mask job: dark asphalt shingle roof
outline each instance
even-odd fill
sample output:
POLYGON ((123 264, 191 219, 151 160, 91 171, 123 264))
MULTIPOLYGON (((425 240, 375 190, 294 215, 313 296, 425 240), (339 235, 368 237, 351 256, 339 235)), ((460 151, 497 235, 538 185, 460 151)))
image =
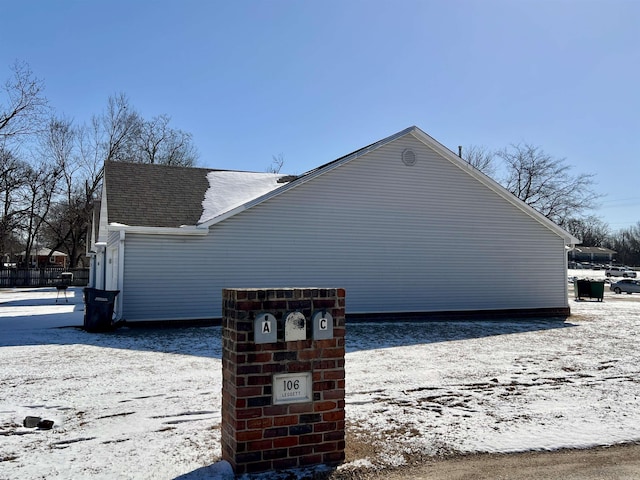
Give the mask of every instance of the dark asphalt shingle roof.
POLYGON ((201 216, 203 210, 202 202, 209 185, 206 175, 216 169, 193 168, 152 164, 116 162, 105 162, 104 178, 107 190, 108 222, 136 226, 163 227, 178 227, 182 225, 196 225, 201 216))

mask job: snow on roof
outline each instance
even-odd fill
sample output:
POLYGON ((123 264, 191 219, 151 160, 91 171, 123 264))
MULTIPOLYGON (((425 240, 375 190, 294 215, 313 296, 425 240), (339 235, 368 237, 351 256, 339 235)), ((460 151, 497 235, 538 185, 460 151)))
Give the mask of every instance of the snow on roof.
MULTIPOLYGON (((48 249, 50 248, 42 248, 37 250, 33 249, 32 248, 30 255, 45 256, 50 256, 48 255, 54 256, 67 257, 67 254, 59 251, 48 249)), ((23 251, 19 253, 20 257, 25 255, 25 251, 23 251)))
POLYGON ((202 203, 203 210, 202 215, 198 223, 202 223, 229 211, 282 186, 277 180, 285 176, 280 174, 230 171, 213 171, 206 174, 209 185, 202 203))

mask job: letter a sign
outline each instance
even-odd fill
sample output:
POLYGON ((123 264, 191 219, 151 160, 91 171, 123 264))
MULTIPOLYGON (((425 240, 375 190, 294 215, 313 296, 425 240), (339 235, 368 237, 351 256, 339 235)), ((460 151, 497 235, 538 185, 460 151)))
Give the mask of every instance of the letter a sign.
POLYGON ((254 321, 254 340, 256 344, 269 343, 273 343, 277 342, 277 322, 275 316, 270 313, 262 313, 257 315, 254 321))

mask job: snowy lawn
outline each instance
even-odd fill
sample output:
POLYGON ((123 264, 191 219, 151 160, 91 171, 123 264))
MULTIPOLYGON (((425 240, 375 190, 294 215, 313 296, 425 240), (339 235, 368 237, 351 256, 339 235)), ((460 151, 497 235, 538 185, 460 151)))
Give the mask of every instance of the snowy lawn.
MULTIPOLYGON (((501 452, 595 446, 640 440, 640 295, 614 295, 606 285, 604 302, 574 300, 572 286, 569 293, 572 315, 568 320, 530 319, 383 324, 351 323, 347 324, 347 466, 342 468, 391 467, 424 456, 466 452, 501 452), (350 448, 355 443, 371 448, 350 448)), ((69 304, 52 289, 0 290, 0 479, 68 478, 169 479, 224 478, 227 466, 220 461, 221 355, 220 328, 149 330, 122 329, 109 334, 90 334, 76 328, 55 328, 83 325, 82 289, 69 289, 69 304), (53 430, 28 429, 21 425, 27 415, 55 421, 53 430)), ((572 271, 570 275, 604 278, 601 272, 572 271)))

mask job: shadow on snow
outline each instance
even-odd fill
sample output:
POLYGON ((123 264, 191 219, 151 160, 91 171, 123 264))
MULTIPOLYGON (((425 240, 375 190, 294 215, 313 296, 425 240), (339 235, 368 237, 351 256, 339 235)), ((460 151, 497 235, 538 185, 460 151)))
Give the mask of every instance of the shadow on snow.
MULTIPOLYGON (((82 344, 105 348, 126 349, 207 357, 220 359, 222 355, 221 326, 168 328, 122 327, 111 332, 101 333, 90 333, 82 330, 83 316, 82 289, 70 289, 68 305, 60 296, 57 306, 73 306, 73 311, 53 312, 48 309, 42 314, 20 313, 20 308, 54 306, 56 299, 55 289, 42 289, 35 295, 25 291, 25 298, 18 298, 0 303, 0 307, 18 307, 17 315, 0 317, 0 346, 49 345, 61 345, 82 344)), ((565 318, 549 318, 513 317, 496 320, 479 318, 471 320, 405 321, 347 322, 346 335, 346 351, 350 352, 453 341, 570 327, 575 325, 565 322, 565 318)))
POLYGON ((346 352, 383 348, 387 348, 472 339, 500 335, 514 334, 576 326, 565 322, 565 318, 534 318, 530 317, 522 318, 513 317, 496 320, 479 318, 475 320, 428 321, 374 322, 367 322, 347 323, 346 338, 346 352))

